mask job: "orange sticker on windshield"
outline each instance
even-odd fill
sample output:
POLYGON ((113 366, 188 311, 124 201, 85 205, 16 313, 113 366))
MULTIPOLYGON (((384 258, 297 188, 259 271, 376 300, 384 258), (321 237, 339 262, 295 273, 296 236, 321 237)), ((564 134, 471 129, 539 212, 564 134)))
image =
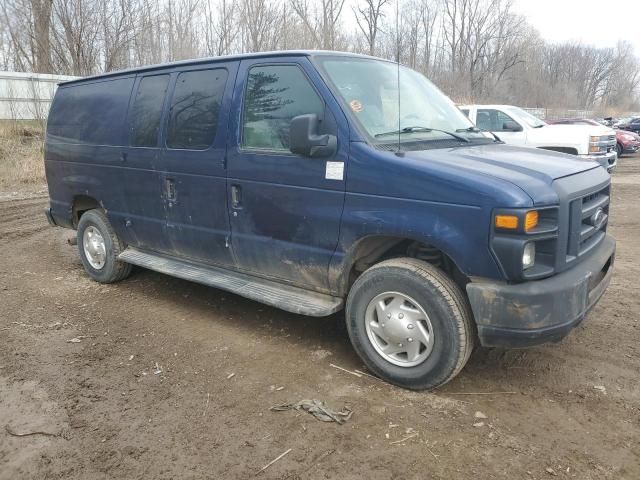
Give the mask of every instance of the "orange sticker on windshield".
POLYGON ((363 109, 362 103, 358 100, 353 100, 349 103, 351 110, 357 113, 362 111, 363 109))

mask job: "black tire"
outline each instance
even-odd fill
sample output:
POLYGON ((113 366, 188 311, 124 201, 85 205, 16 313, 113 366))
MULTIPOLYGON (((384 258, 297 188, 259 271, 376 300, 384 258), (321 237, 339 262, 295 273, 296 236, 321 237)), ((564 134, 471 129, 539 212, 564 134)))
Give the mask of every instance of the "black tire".
POLYGON ((447 383, 459 373, 466 363, 473 349, 475 341, 475 331, 472 314, 466 297, 458 286, 440 270, 425 262, 411 258, 398 258, 384 261, 368 269, 356 280, 349 293, 346 306, 346 320, 348 332, 353 346, 368 368, 384 380, 401 387, 416 390, 432 389, 447 383), (416 300, 428 316, 433 330, 433 349, 426 359, 418 365, 409 367, 394 365, 377 352, 367 334, 365 324, 365 313, 368 305, 375 297, 386 292, 399 292, 416 300))
POLYGON ((78 224, 77 233, 77 244, 81 260, 86 271, 93 280, 102 283, 112 283, 120 281, 126 278, 130 275, 132 269, 132 265, 121 261, 116 258, 127 246, 118 238, 105 214, 102 211, 94 209, 86 212, 82 215, 78 224), (85 231, 90 225, 98 229, 104 240, 106 254, 104 265, 99 269, 94 268, 89 262, 85 254, 83 242, 85 231))
POLYGON ((618 158, 620 158, 623 154, 623 148, 621 144, 619 143, 617 143, 616 147, 618 158))

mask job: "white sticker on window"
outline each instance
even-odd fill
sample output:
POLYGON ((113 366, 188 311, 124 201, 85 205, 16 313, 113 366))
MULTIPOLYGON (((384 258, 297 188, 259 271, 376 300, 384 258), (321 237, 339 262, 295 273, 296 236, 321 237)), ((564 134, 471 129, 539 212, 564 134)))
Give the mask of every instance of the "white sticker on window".
POLYGON ((325 178, 332 180, 343 180, 344 168, 344 162, 336 162, 326 161, 326 169, 325 178))

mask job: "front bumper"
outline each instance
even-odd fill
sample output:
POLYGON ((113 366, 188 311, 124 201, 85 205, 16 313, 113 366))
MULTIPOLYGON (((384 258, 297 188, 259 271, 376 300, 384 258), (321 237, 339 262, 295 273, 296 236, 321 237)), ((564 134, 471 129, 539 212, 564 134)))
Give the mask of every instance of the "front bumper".
POLYGON ((623 153, 634 153, 640 150, 640 143, 628 142, 630 143, 624 144, 623 145, 623 153))
POLYGON ((44 209, 44 213, 48 221, 48 223, 52 226, 57 226, 57 225, 53 216, 51 207, 47 207, 44 209))
POLYGON ((466 289, 477 325, 481 344, 487 347, 525 347, 562 339, 576 326, 582 321, 588 311, 597 303, 609 284, 613 271, 616 244, 613 238, 607 235, 593 253, 586 259, 571 269, 546 279, 518 284, 507 284, 488 281, 472 282, 467 285, 466 289))
POLYGON ((606 154, 600 155, 580 155, 579 157, 586 160, 591 160, 597 162, 610 173, 614 170, 617 165, 617 151, 613 151, 606 154))

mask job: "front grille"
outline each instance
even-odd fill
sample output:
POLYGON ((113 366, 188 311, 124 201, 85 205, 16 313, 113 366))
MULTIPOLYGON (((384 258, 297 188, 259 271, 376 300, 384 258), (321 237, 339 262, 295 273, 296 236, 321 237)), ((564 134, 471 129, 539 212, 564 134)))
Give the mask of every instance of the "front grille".
MULTIPOLYGON (((615 151, 616 151, 616 143, 617 143, 615 134, 608 136, 608 140, 606 146, 606 152, 609 153, 615 151)), ((611 159, 609 163, 612 163, 611 159)))
POLYGON ((604 238, 608 221, 610 196, 609 195, 610 187, 608 186, 600 190, 572 200, 570 204, 570 224, 567 249, 567 257, 580 257, 596 246, 604 238))
POLYGON ((601 155, 613 152, 616 148, 616 138, 615 133, 611 135, 604 135, 597 137, 591 137, 592 141, 590 141, 589 147, 589 152, 597 155, 601 155), (592 139, 597 139, 597 141, 592 139))

